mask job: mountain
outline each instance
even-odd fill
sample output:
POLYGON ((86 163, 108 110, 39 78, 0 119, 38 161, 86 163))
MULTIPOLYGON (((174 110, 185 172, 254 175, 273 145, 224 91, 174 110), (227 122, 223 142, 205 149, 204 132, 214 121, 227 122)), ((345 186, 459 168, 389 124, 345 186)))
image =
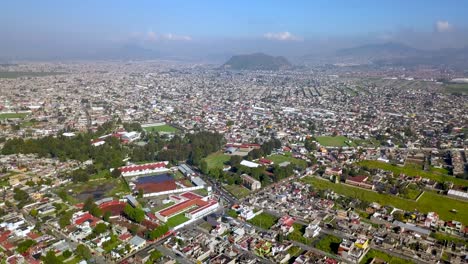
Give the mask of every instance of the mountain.
POLYGON ((285 58, 280 56, 276 57, 272 56, 262 53, 253 53, 255 54, 236 55, 231 57, 226 63, 221 66, 226 69, 243 70, 276 70, 288 68, 292 66, 289 61, 285 58))

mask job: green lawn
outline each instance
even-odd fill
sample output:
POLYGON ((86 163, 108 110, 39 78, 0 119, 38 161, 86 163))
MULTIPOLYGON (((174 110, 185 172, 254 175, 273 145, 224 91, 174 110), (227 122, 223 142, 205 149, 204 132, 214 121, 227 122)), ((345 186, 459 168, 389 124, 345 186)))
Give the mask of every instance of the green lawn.
MULTIPOLYGON (((352 141, 351 140, 344 136, 317 136, 316 138, 319 143, 323 146, 334 147, 342 147, 347 146, 349 145, 344 142, 348 141, 352 141)), ((350 144, 353 145, 353 143, 350 144)))
POLYGON ((181 213, 179 214, 174 216, 168 219, 167 223, 166 224, 171 228, 175 227, 189 220, 190 219, 185 216, 185 213, 181 213))
POLYGON ((151 132, 159 132, 174 133, 179 131, 178 129, 172 126, 166 124, 164 125, 156 126, 146 127, 142 128, 146 131, 151 132))
POLYGON ((421 169, 414 165, 409 164, 402 167, 388 163, 372 160, 366 160, 357 163, 359 166, 368 168, 369 169, 380 169, 393 172, 395 176, 397 176, 402 173, 408 176, 412 177, 419 176, 440 182, 444 182, 447 181, 452 182, 456 185, 464 186, 468 186, 468 180, 461 179, 441 173, 445 170, 436 169, 434 168, 430 171, 425 171, 421 169))
POLYGON ((154 212, 157 212, 164 209, 169 207, 175 204, 175 202, 171 202, 173 201, 170 202, 166 204, 162 204, 155 207, 153 209, 154 212))
POLYGON ((248 222, 254 225, 264 229, 270 229, 273 225, 277 223, 278 219, 278 218, 272 215, 266 213, 262 213, 249 220, 248 221, 248 222))
POLYGON ((296 246, 292 246, 292 247, 287 250, 287 251, 292 257, 296 257, 302 254, 302 252, 303 252, 305 251, 301 248, 296 246))
POLYGON ((276 155, 271 155, 265 158, 274 162, 274 164, 279 164, 286 161, 291 162, 291 163, 301 167, 304 168, 308 167, 307 166, 307 162, 305 160, 293 158, 293 157, 282 155, 278 155, 274 154, 276 155))
POLYGON ((22 118, 26 117, 28 113, 0 113, 0 119, 9 119, 18 118, 22 118))
POLYGON ((306 226, 297 223, 293 224, 294 230, 294 231, 289 234, 288 234, 287 238, 288 240, 292 240, 308 245, 312 245, 314 239, 304 237, 305 230, 306 226))
POLYGON ((231 185, 225 185, 224 188, 237 198, 240 199, 244 198, 250 194, 250 190, 243 186, 233 184, 231 185))
POLYGON ((230 156, 225 154, 221 152, 217 152, 212 154, 211 154, 205 158, 205 162, 206 161, 208 166, 208 170, 210 170, 216 168, 223 168, 226 161, 227 163, 230 159, 230 156))
POLYGON ((454 84, 449 84, 444 86, 444 90, 447 92, 452 93, 463 93, 468 94, 468 84, 464 83, 465 84, 460 84, 452 83, 454 84))
POLYGON ((343 184, 336 184, 329 181, 320 179, 313 177, 307 177, 302 180, 303 181, 310 184, 319 189, 330 189, 340 194, 351 197, 370 202, 376 202, 382 205, 387 205, 408 211, 413 211, 417 209, 421 212, 427 213, 433 211, 438 213, 442 220, 455 220, 460 221, 466 225, 468 222, 468 210, 466 210, 468 203, 460 200, 451 199, 450 197, 440 195, 430 191, 426 191, 417 202, 415 201, 404 199, 388 194, 380 194, 376 192, 343 184), (450 212, 453 208, 459 212, 455 213, 450 212))
POLYGON ((371 262, 373 258, 377 258, 386 261, 386 263, 393 264, 401 264, 414 263, 414 262, 389 255, 383 252, 377 250, 371 249, 368 252, 361 261, 360 264, 367 264, 371 262))
POLYGON ((335 236, 329 235, 325 235, 324 237, 320 237, 314 247, 318 249, 329 253, 336 254, 338 253, 338 249, 342 239, 335 236))

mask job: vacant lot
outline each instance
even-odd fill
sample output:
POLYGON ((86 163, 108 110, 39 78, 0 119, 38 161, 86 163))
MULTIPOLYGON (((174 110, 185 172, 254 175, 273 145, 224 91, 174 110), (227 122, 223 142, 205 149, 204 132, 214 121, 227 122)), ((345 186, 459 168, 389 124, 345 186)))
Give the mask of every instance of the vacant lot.
POLYGON ((425 171, 411 164, 406 165, 402 167, 383 162, 372 160, 367 160, 356 163, 360 166, 370 169, 380 169, 393 172, 394 176, 397 176, 402 173, 408 176, 413 177, 419 176, 425 178, 433 180, 439 182, 452 182, 457 185, 464 186, 468 186, 468 180, 461 179, 453 177, 443 173, 445 170, 437 169, 433 169, 430 171, 425 171))
POLYGON ((337 236, 327 235, 323 236, 325 237, 321 237, 315 245, 314 247, 321 250, 329 253, 336 254, 338 253, 338 249, 341 242, 342 241, 341 238, 335 237, 337 236))
POLYGON ((180 130, 172 126, 166 124, 164 125, 156 126, 146 127, 143 129, 149 132, 159 132, 174 133, 180 130))
POLYGON ((249 195, 250 194, 250 190, 243 186, 233 184, 231 185, 227 185, 223 187, 230 192, 230 193, 236 197, 236 198, 241 199, 249 195))
POLYGON ((308 167, 307 166, 307 162, 305 160, 299 159, 294 158, 289 156, 283 155, 271 155, 266 158, 274 162, 274 164, 278 164, 282 163, 286 161, 301 167, 304 168, 308 167))
POLYGON ((414 263, 411 261, 399 258, 392 256, 380 251, 372 249, 371 248, 361 261, 360 264, 367 264, 371 262, 373 258, 383 259, 386 263, 393 264, 401 264, 414 263))
POLYGON ((376 202, 380 204, 394 207, 408 211, 418 210, 425 213, 432 212, 437 212, 442 220, 455 220, 460 221, 466 225, 468 222, 468 210, 466 210, 468 203, 463 201, 452 199, 446 196, 440 195, 433 192, 427 191, 421 196, 417 202, 412 200, 404 199, 388 194, 380 194, 376 192, 343 184, 336 184, 329 181, 320 179, 313 177, 307 177, 302 180, 318 189, 330 189, 337 193, 347 196, 370 202, 376 202), (450 212, 453 208, 459 212, 455 213, 450 212))
POLYGON ((6 119, 19 118, 23 118, 27 116, 27 113, 0 113, 0 119, 6 119))
POLYGON ((249 220, 248 222, 254 225, 264 229, 270 229, 273 225, 277 223, 278 218, 272 215, 266 213, 262 213, 249 220))
POLYGON ((205 162, 206 161, 208 166, 208 170, 214 169, 217 168, 223 168, 224 164, 230 160, 230 156, 225 154, 221 152, 217 152, 212 154, 211 154, 205 158, 205 162))
POLYGON ((334 147, 342 147, 347 146, 349 145, 344 142, 349 141, 350 141, 347 137, 343 136, 318 136, 317 138, 316 136, 317 141, 323 146, 334 147))

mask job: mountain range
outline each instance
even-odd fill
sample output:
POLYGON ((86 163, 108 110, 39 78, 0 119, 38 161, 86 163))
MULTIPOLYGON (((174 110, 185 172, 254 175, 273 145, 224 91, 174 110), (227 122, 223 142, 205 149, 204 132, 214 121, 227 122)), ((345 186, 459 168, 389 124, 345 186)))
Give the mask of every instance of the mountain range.
POLYGON ((262 53, 254 53, 252 54, 236 55, 231 57, 227 62, 222 65, 222 68, 228 69, 241 70, 277 70, 289 68, 293 65, 285 58, 281 56, 276 57, 272 56, 262 53))

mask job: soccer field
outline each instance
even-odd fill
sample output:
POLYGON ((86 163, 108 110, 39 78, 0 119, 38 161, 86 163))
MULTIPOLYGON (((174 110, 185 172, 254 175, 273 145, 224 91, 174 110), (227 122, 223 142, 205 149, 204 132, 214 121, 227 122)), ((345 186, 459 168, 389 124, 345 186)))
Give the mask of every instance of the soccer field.
POLYGON ((154 126, 148 127, 144 127, 144 130, 150 132, 159 132, 174 133, 180 130, 172 126, 165 124, 166 125, 154 126))

